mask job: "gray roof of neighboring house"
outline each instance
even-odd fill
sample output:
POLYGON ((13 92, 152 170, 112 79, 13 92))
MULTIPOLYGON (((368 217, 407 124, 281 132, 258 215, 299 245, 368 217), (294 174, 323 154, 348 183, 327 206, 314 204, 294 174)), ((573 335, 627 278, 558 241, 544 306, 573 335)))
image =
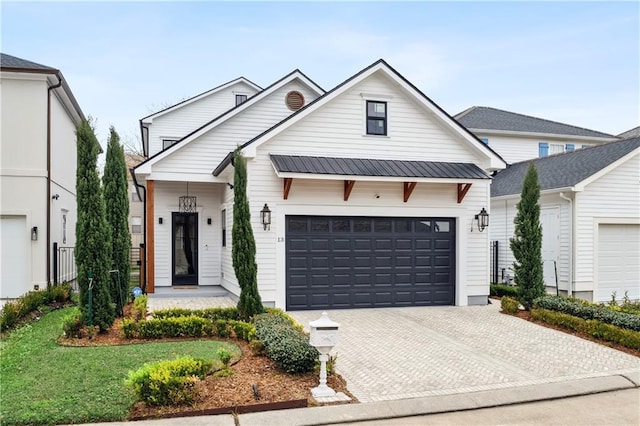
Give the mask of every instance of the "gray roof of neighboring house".
POLYGON ((442 162, 368 159, 354 158, 341 158, 277 155, 271 155, 271 161, 279 172, 358 176, 434 178, 483 179, 490 178, 484 171, 474 164, 442 162))
POLYGON ((58 71, 57 69, 44 65, 30 61, 10 55, 4 53, 0 53, 0 68, 29 70, 50 72, 49 73, 58 71))
POLYGON ((553 134, 588 137, 605 138, 615 138, 615 136, 605 133, 548 120, 488 107, 474 106, 458 114, 454 117, 459 123, 470 129, 499 130, 506 131, 553 134))
POLYGON ((574 186, 621 158, 640 147, 640 137, 625 140, 610 142, 606 144, 582 149, 573 152, 569 152, 517 163, 509 166, 495 175, 491 187, 491 197, 520 194, 525 175, 530 162, 534 163, 538 173, 538 179, 541 190, 565 188, 574 186))
POLYGON ((619 134, 616 136, 622 139, 635 138, 640 137, 640 126, 639 126, 619 134))

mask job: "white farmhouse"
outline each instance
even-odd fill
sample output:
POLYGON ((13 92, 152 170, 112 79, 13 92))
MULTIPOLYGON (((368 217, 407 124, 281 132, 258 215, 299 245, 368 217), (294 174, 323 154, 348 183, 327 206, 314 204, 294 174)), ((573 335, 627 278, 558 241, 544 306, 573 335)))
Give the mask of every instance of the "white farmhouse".
POLYGON ((508 164, 559 153, 568 152, 617 140, 616 136, 571 125, 489 107, 474 106, 456 115, 456 120, 471 131, 481 140, 502 156, 508 164))
MULTIPOLYGON (((76 126, 84 117, 80 108, 61 72, 57 69, 5 54, 0 54, 1 125, 0 190, 1 277, 0 282, 0 299, 16 298, 33 289, 42 288, 53 281, 53 260, 54 242, 61 247, 75 247, 76 199, 75 187, 76 175, 76 126)), ((74 278, 70 276, 61 276, 62 280, 74 278)))
POLYGON ((240 292, 231 261, 233 206, 233 169, 230 152, 240 145, 248 165, 248 193, 257 248, 258 284, 264 304, 291 310, 360 307, 486 304, 489 291, 489 236, 478 229, 477 218, 482 210, 489 210, 491 173, 505 167, 505 161, 381 59, 327 92, 297 70, 263 90, 242 77, 141 121, 143 140, 150 158, 135 168, 135 177, 145 204, 146 266, 146 291, 177 286, 221 286, 236 297, 240 292), (270 220, 262 220, 261 211, 270 212, 270 220))
MULTIPOLYGON (((572 152, 532 160, 538 171, 541 194, 542 255, 544 263, 544 276, 548 291, 556 293, 556 275, 559 293, 602 303, 610 300, 614 291, 618 302, 627 294, 630 299, 640 299, 640 138, 636 137, 572 152)), ((498 241, 499 268, 509 275, 514 259, 509 247, 509 240, 514 234, 514 220, 525 174, 530 161, 524 161, 510 166, 496 175, 491 188, 491 239, 498 241)))

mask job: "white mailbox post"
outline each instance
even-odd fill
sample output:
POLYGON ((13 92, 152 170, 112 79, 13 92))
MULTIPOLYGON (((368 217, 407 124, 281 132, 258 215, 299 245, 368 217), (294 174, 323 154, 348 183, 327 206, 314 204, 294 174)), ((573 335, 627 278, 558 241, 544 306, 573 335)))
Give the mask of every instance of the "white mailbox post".
POLYGON ((319 319, 309 323, 310 329, 310 344, 318 349, 320 354, 319 358, 321 363, 320 374, 320 380, 319 385, 311 390, 312 394, 315 398, 322 397, 335 396, 336 392, 327 385, 327 377, 326 364, 329 358, 328 354, 338 342, 338 332, 339 324, 330 320, 326 312, 323 312, 319 319))

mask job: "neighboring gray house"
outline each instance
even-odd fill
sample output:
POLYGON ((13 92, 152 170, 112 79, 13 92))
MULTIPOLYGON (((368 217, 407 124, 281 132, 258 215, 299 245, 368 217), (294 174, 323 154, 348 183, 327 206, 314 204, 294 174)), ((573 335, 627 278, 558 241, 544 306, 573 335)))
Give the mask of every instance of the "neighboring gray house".
POLYGON ((592 130, 544 119, 488 107, 474 106, 458 114, 454 118, 500 155, 510 164, 529 159, 577 150, 586 147, 599 145, 619 139, 616 136, 592 130))
MULTIPOLYGON (((576 151, 532 160, 538 171, 541 190, 541 221, 543 229, 543 255, 547 291, 555 291, 554 261, 556 262, 560 292, 589 300, 604 302, 610 300, 613 292, 620 301, 626 292, 631 299, 640 299, 640 138, 636 137, 576 151)), ((499 268, 512 275, 513 256, 509 248, 509 239, 514 233, 514 218, 529 160, 511 165, 495 176, 491 188, 491 239, 499 242, 499 268)))
POLYGON ((640 126, 639 126, 624 132, 617 135, 618 138, 623 139, 633 138, 640 137, 640 126))

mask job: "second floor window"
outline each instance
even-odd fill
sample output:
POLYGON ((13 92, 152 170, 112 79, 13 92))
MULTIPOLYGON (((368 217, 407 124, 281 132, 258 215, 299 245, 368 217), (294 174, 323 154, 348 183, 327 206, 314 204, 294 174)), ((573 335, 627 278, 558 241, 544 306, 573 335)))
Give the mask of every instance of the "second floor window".
POLYGON ((366 133, 370 135, 387 135, 387 103, 379 101, 367 101, 366 106, 367 110, 366 117, 367 122, 366 127, 366 133))
POLYGON ((245 94, 236 94, 235 97, 235 105, 237 106, 243 103, 247 100, 248 96, 245 94))
POLYGON ((163 139, 162 142, 162 149, 164 150, 177 143, 177 140, 173 139, 163 139))
POLYGON ((139 216, 132 216, 131 219, 131 230, 132 234, 140 234, 142 231, 142 218, 139 216))

